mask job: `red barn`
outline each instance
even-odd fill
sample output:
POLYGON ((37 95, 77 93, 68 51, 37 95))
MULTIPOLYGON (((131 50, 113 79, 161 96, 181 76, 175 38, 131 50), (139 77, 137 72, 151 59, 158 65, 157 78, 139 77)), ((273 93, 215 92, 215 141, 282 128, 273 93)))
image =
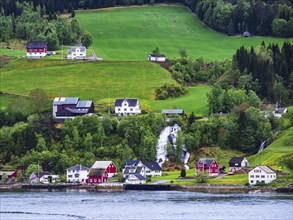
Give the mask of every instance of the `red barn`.
POLYGON ((26 46, 26 50, 27 54, 26 57, 29 58, 42 58, 46 56, 47 54, 47 43, 45 42, 36 42, 30 41, 32 42, 27 42, 26 46))
POLYGON ((6 174, 9 180, 10 179, 18 177, 17 176, 17 172, 15 171, 0 171, 0 182, 2 179, 3 174, 6 174))
POLYGON ((88 175, 88 179, 86 181, 87 184, 92 184, 90 185, 96 184, 100 184, 109 182, 108 181, 108 175, 106 170, 104 169, 91 169, 88 175))
POLYGON ((200 158, 198 162, 196 164, 196 172, 205 171, 211 176, 213 176, 218 175, 219 171, 219 167, 215 159, 213 158, 200 158))
POLYGON ((117 173, 117 169, 115 165, 112 161, 96 161, 91 168, 92 169, 105 169, 107 171, 108 177, 112 177, 116 175, 117 173))

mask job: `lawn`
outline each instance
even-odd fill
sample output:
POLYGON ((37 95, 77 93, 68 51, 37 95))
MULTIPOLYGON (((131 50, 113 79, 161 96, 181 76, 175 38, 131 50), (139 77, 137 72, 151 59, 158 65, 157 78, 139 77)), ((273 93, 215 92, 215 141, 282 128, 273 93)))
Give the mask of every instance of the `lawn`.
POLYGON ((283 131, 280 137, 261 152, 257 154, 253 155, 248 158, 249 161, 251 166, 264 165, 269 166, 274 169, 277 170, 283 170, 285 169, 287 171, 292 172, 282 165, 284 158, 288 157, 288 156, 293 154, 293 127, 292 127, 288 129, 284 131, 283 131))
POLYGON ((90 31, 92 33, 94 40, 92 47, 96 50, 97 56, 104 58, 106 60, 146 60, 148 55, 154 48, 158 46, 161 53, 163 53, 169 58, 179 57, 178 52, 180 48, 186 48, 188 55, 193 59, 201 57, 207 60, 220 60, 231 57, 239 47, 243 45, 247 47, 260 45, 262 41, 282 44, 285 39, 266 37, 258 37, 244 38, 240 36, 228 36, 214 31, 209 28, 200 22, 197 17, 183 6, 143 6, 141 7, 130 7, 80 11, 76 12, 76 17, 79 21, 83 29, 90 31))
POLYGON ((26 52, 25 50, 11 49, 0 48, 0 56, 4 56, 3 55, 20 57, 21 56, 26 56, 26 52))
POLYGON ((16 96, 8 95, 4 94, 0 94, 0 109, 3 109, 8 107, 10 103, 16 100, 17 99, 19 98, 16 96))
POLYGON ((198 85, 200 86, 192 87, 187 87, 188 91, 186 95, 176 98, 164 100, 157 100, 149 102, 148 104, 151 108, 160 110, 163 109, 182 109, 187 113, 189 114, 193 111, 195 115, 200 116, 207 114, 208 110, 208 105, 206 93, 210 91, 210 87, 206 85, 198 85))

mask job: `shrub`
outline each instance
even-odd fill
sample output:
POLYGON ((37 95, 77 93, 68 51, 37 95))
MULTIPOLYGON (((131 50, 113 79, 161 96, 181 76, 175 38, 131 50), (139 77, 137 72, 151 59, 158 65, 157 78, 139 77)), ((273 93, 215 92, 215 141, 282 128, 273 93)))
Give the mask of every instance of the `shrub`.
POLYGON ((197 173, 196 178, 195 178, 198 183, 206 183, 209 178, 208 174, 206 172, 200 171, 202 172, 197 173))
POLYGON ((183 167, 181 170, 181 172, 180 176, 184 178, 185 176, 186 178, 186 171, 183 167))

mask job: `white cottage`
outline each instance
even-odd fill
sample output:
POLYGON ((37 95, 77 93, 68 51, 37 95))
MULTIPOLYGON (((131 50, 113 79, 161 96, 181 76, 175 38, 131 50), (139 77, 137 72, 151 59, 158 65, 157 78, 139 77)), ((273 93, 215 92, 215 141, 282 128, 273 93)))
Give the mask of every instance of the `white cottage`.
POLYGON ((66 168, 66 172, 67 182, 74 182, 81 183, 85 183, 88 174, 90 169, 80 164, 78 164, 76 165, 71 167, 67 169, 66 168))
POLYGON ((134 115, 140 114, 141 112, 140 104, 138 99, 136 98, 117 98, 114 105, 115 107, 115 115, 119 116, 134 115))
POLYGON ((277 178, 275 171, 266 166, 257 166, 248 173, 249 184, 251 185, 255 185, 257 183, 261 182, 266 184, 271 182, 277 178))
POLYGON ((84 46, 75 46, 70 49, 72 50, 68 50, 67 55, 67 59, 86 59, 86 47, 84 46))
POLYGON ((150 54, 148 55, 148 59, 149 61, 158 62, 165 62, 166 60, 166 58, 164 54, 158 54, 156 55, 150 54))

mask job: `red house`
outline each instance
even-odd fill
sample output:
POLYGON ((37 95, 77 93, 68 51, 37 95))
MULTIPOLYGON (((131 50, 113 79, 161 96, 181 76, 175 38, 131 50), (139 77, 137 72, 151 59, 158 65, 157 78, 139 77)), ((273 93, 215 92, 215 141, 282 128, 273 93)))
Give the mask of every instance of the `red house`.
POLYGON ((46 56, 47 54, 47 42, 36 42, 30 41, 32 42, 27 42, 26 47, 26 57, 30 59, 33 58, 42 58, 46 56))
POLYGON ((18 177, 17 176, 17 172, 15 171, 0 171, 0 181, 2 181, 3 174, 6 174, 9 180, 10 179, 18 177))
POLYGON ((88 175, 88 179, 86 181, 87 184, 92 184, 90 185, 98 184, 107 183, 108 181, 108 175, 106 170, 104 169, 91 169, 88 175))
POLYGON ((196 164, 196 171, 197 173, 201 171, 205 171, 205 172, 209 173, 210 176, 214 176, 218 175, 219 171, 219 167, 215 159, 213 158, 200 158, 196 164))
POLYGON ((117 173, 117 169, 115 165, 112 161, 96 161, 91 168, 92 169, 105 169, 107 171, 108 177, 112 177, 116 175, 117 173))

